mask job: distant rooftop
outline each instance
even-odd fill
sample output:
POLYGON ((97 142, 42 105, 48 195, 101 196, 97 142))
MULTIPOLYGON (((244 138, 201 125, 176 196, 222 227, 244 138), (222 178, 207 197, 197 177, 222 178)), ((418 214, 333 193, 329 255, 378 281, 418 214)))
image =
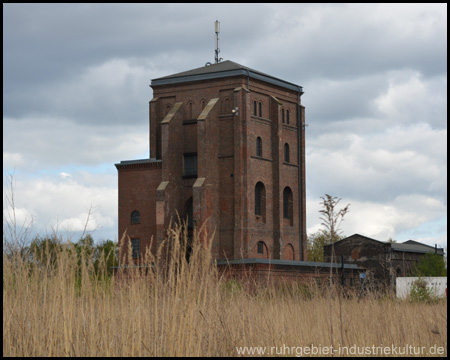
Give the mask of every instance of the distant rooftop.
MULTIPOLYGON (((389 242, 381 241, 371 238, 359 234, 355 234, 338 241, 337 243, 342 242, 348 241, 355 237, 359 237, 364 238, 368 240, 380 243, 389 244, 393 251, 409 252, 422 253, 436 253, 440 255, 444 255, 444 249, 442 248, 435 247, 422 243, 412 240, 408 240, 402 243, 394 242, 389 242)), ((328 247, 332 245, 330 245, 324 245, 328 247)))
POLYGON ((277 78, 272 76, 228 60, 215 64, 207 65, 202 67, 151 80, 151 86, 168 85, 186 82, 208 80, 219 78, 235 76, 247 76, 251 78, 267 82, 291 90, 303 92, 303 88, 300 86, 277 78))
POLYGON ((393 243, 391 244, 391 248, 395 251, 415 252, 420 253, 427 253, 429 252, 434 253, 436 249, 436 253, 442 255, 443 253, 443 248, 439 248, 431 246, 411 240, 409 240, 403 243, 393 243))

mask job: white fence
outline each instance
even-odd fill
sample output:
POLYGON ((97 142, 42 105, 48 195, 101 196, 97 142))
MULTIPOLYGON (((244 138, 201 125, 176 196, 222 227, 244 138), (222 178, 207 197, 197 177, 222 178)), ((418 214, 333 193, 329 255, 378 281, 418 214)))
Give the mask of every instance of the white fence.
MULTIPOLYGON (((447 291, 447 277, 424 277, 420 278, 426 282, 427 288, 431 290, 433 295, 436 296, 442 297, 446 296, 447 291)), ((398 298, 405 298, 409 296, 412 286, 415 281, 419 279, 418 277, 396 277, 396 294, 398 298)))

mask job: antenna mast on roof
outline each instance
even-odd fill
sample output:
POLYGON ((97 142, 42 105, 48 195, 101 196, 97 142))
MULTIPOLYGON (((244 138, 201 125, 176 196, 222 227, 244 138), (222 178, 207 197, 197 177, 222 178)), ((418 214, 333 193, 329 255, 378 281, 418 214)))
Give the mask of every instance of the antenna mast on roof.
POLYGON ((223 60, 222 58, 219 58, 219 51, 220 53, 219 46, 219 37, 220 27, 220 23, 217 19, 215 22, 215 31, 216 35, 215 48, 215 62, 216 64, 223 60))

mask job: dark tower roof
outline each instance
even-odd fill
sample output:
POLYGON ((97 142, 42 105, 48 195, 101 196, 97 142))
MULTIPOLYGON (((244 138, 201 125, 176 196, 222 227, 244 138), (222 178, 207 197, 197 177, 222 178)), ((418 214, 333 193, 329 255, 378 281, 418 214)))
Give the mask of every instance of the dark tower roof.
POLYGON ((252 69, 228 60, 219 63, 194 69, 151 80, 151 86, 168 85, 194 81, 208 80, 226 77, 237 76, 247 76, 251 78, 261 80, 285 88, 303 93, 303 88, 300 86, 274 77, 252 69))

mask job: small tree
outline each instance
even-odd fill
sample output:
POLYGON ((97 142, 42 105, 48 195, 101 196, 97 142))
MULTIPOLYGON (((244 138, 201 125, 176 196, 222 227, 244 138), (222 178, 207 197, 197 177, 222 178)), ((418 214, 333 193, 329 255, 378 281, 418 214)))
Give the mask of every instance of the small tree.
POLYGON ((349 208, 350 204, 340 210, 336 212, 335 209, 341 200, 341 198, 333 197, 325 193, 325 197, 320 198, 324 201, 320 203, 325 208, 319 211, 323 215, 319 218, 324 222, 320 223, 325 226, 325 230, 321 230, 329 237, 330 243, 334 243, 342 238, 340 234, 343 232, 339 229, 345 215, 349 212, 349 208))
POLYGON ((341 199, 327 194, 320 199, 324 200, 319 204, 323 205, 323 209, 319 211, 322 215, 320 218, 323 222, 321 223, 325 228, 311 235, 308 240, 308 258, 312 261, 324 262, 324 258, 323 249, 325 245, 331 244, 343 238, 342 232, 340 229, 340 225, 342 222, 344 217, 349 211, 350 203, 344 208, 338 211, 335 210, 341 199))
MULTIPOLYGON (((337 241, 342 238, 340 229, 339 228, 344 217, 349 210, 350 203, 344 208, 338 211, 334 211, 341 199, 325 194, 325 197, 320 198, 324 201, 320 203, 325 208, 319 211, 323 215, 319 218, 323 221, 321 224, 325 226, 325 230, 320 230, 325 236, 326 241, 332 244, 337 241)), ((331 340, 333 337, 332 307, 332 289, 331 285, 329 289, 330 305, 330 330, 331 340)), ((341 343, 344 344, 342 326, 342 307, 340 292, 338 292, 340 318, 341 334, 341 343)), ((331 259, 331 263, 333 263, 334 251, 334 246, 332 245, 331 259)), ((330 270, 330 279, 329 277, 330 285, 332 282, 332 271, 333 267, 331 265, 330 270)), ((322 248, 322 255, 323 253, 323 245, 322 248)), ((330 346, 333 346, 332 341, 330 346)))
POLYGON ((36 236, 31 243, 28 249, 29 258, 34 265, 39 266, 46 266, 55 267, 57 263, 58 254, 62 251, 64 247, 62 242, 54 236, 48 236, 44 237, 36 236))
POLYGON ((319 231, 314 233, 308 237, 308 260, 316 262, 324 262, 324 245, 330 245, 331 241, 328 235, 323 231, 319 231))
POLYGON ((443 256, 431 253, 427 253, 414 265, 413 272, 414 276, 422 277, 427 276, 434 277, 447 276, 447 270, 445 260, 443 256))

